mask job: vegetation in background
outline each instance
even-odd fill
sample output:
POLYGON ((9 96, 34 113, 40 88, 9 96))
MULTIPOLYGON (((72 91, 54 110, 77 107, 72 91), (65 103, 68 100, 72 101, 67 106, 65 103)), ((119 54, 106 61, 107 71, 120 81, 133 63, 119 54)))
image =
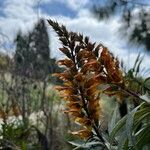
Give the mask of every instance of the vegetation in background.
POLYGON ((53 58, 51 58, 49 44, 49 38, 45 24, 43 19, 40 19, 36 25, 35 26, 33 30, 28 33, 29 34, 23 35, 20 31, 17 35, 15 40, 16 48, 15 54, 14 57, 14 65, 15 65, 14 69, 14 73, 16 73, 16 75, 19 75, 34 79, 41 80, 43 81, 49 75, 57 71, 61 70, 55 64, 55 59, 53 58))
POLYGON ((68 124, 71 128, 71 126, 68 119, 65 123, 59 123, 64 120, 64 116, 58 113, 63 105, 60 100, 60 98, 57 93, 53 88, 53 84, 61 84, 57 79, 51 76, 52 73, 56 72, 61 72, 61 69, 55 65, 55 59, 50 57, 49 40, 48 35, 45 24, 43 20, 39 20, 39 21, 31 32, 25 35, 19 32, 15 41, 16 45, 16 51, 14 56, 10 57, 4 54, 0 54, 0 149, 11 149, 15 150, 20 149, 41 149, 45 150, 54 149, 60 149, 67 148, 67 145, 64 140, 66 129, 69 129, 68 124))

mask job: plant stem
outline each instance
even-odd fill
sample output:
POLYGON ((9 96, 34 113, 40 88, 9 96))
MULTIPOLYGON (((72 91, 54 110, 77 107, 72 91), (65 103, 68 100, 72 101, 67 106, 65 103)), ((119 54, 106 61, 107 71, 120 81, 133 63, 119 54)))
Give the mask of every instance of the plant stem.
POLYGON ((134 92, 124 88, 124 87, 114 84, 110 84, 117 87, 121 89, 119 90, 121 90, 126 93, 129 94, 129 95, 134 97, 142 101, 146 101, 143 99, 139 96, 139 95, 134 92))
MULTIPOLYGON (((83 106, 88 118, 90 119, 90 117, 91 119, 90 114, 87 107, 83 93, 83 92, 81 85, 79 88, 81 97, 82 98, 83 106)), ((104 145, 105 143, 105 141, 99 131, 95 123, 95 120, 94 123, 92 126, 97 136, 104 145)))

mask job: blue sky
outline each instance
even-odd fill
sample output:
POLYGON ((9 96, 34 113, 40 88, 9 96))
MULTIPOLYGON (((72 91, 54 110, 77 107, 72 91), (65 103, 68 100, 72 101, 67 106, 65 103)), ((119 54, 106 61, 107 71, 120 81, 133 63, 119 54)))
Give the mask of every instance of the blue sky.
MULTIPOLYGON (((14 52, 15 48, 13 41, 17 32, 20 30, 24 33, 29 32, 33 28, 35 23, 37 22, 40 17, 44 18, 45 20, 50 18, 56 20, 61 23, 67 26, 68 29, 73 31, 80 32, 91 37, 92 41, 101 42, 111 50, 114 54, 118 56, 126 62, 126 65, 131 66, 134 62, 134 61, 137 56, 138 51, 142 51, 142 55, 145 55, 144 63, 142 64, 145 65, 150 66, 149 55, 146 55, 143 49, 138 47, 129 46, 125 37, 120 37, 118 30, 121 24, 120 19, 118 16, 112 18, 108 21, 103 21, 99 22, 98 20, 93 17, 89 9, 92 3, 90 2, 96 2, 99 0, 92 0, 94 1, 88 0, 0 0, 0 33, 6 36, 0 37, 0 51, 10 54, 10 53, 14 52)), ((52 56, 57 58, 62 56, 57 49, 60 45, 56 35, 51 28, 49 28, 47 23, 49 35, 50 33, 50 47, 52 51, 52 56)), ((146 2, 146 0, 142 2, 146 2)))
POLYGON ((46 13, 50 15, 63 15, 68 17, 72 17, 72 18, 76 17, 76 13, 77 15, 76 11, 70 8, 66 5, 64 5, 64 4, 57 1, 53 1, 55 2, 50 2, 46 4, 41 4, 39 7, 46 13))

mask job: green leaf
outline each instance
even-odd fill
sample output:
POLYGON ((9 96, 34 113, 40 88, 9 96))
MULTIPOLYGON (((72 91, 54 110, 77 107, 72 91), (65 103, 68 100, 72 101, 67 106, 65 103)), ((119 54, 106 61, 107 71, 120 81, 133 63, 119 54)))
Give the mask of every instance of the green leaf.
MULTIPOLYGON (((133 121, 134 121, 133 119, 137 111, 140 107, 143 107, 144 109, 145 103, 143 103, 137 107, 132 111, 131 112, 127 117, 127 115, 122 118, 122 119, 118 121, 116 125, 110 134, 110 143, 112 146, 112 142, 113 143, 116 136, 119 135, 119 139, 120 139, 120 135, 122 138, 122 136, 126 138, 129 138, 129 141, 130 139, 133 143, 134 140, 132 138, 132 131, 133 121), (124 131, 124 130, 126 130, 125 134, 124 131), (120 134, 124 134, 122 135, 120 134), (126 137, 125 136, 126 133, 126 137)), ((121 144, 120 147, 122 146, 121 144)))
POLYGON ((126 140, 123 148, 124 150, 128 150, 129 148, 128 143, 129 145, 129 141, 127 140, 126 140))
POLYGON ((135 76, 137 76, 137 74, 138 74, 140 70, 140 66, 144 58, 143 56, 138 62, 137 65, 135 72, 135 76))
POLYGON ((138 62, 139 62, 140 57, 140 53, 139 53, 135 61, 133 68, 133 72, 134 72, 138 62))
POLYGON ((150 133, 149 135, 150 131, 150 124, 148 125, 142 129, 139 133, 139 134, 136 135, 137 142, 136 145, 138 149, 142 149, 145 145, 150 144, 150 133))
POLYGON ((126 120, 126 116, 124 117, 119 121, 118 121, 116 125, 110 134, 110 144, 112 144, 117 133, 122 129, 125 124, 126 120))
POLYGON ((150 112, 148 112, 142 115, 135 121, 134 126, 134 130, 136 130, 140 124, 141 124, 144 119, 150 118, 150 112))
POLYGON ((69 141, 67 142, 76 147, 75 149, 84 148, 85 148, 85 142, 79 141, 69 141))
POLYGON ((94 150, 99 149, 105 146, 104 145, 104 144, 100 142, 93 142, 95 141, 91 142, 87 142, 75 141, 67 141, 72 145, 76 147, 72 150, 83 149, 84 149, 88 150, 86 149, 90 150, 94 150))
POLYGON ((111 133, 115 125, 116 125, 118 113, 118 106, 116 104, 115 110, 114 108, 113 114, 111 118, 109 123, 108 124, 108 132, 111 133))
MULTIPOLYGON (((135 117, 135 124, 139 118, 150 111, 150 107, 148 106, 141 105, 141 109, 136 112, 135 117), (142 109, 142 107, 143 107, 143 108, 142 109)), ((144 102, 144 104, 145 104, 145 103, 144 102)))
POLYGON ((150 99, 146 93, 145 95, 141 95, 140 98, 144 100, 146 102, 150 103, 150 99))
POLYGON ((134 118, 135 114, 140 106, 138 107, 137 107, 131 112, 127 115, 127 118, 125 126, 126 128, 127 137, 129 140, 131 144, 131 145, 135 145, 135 140, 133 136, 132 135, 133 126, 134 118))
POLYGON ((118 150, 122 150, 126 141, 127 141, 127 133, 125 129, 120 136, 119 139, 118 144, 119 142, 118 146, 118 150))
POLYGON ((150 80, 150 77, 149 77, 144 80, 144 84, 148 81, 150 80))

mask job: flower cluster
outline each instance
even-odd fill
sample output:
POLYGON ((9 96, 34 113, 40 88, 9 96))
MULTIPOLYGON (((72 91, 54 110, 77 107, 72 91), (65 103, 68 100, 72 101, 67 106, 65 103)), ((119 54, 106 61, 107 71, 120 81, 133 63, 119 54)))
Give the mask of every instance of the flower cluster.
MULTIPOLYGON (((72 134, 77 135, 81 138, 86 139, 92 137, 95 133, 103 143, 104 141, 99 130, 100 123, 100 119, 102 115, 100 103, 100 95, 102 91, 98 89, 100 85, 112 83, 117 84, 122 84, 123 80, 122 73, 119 68, 118 62, 108 50, 108 49, 101 44, 97 45, 94 43, 90 42, 88 37, 83 37, 83 35, 72 32, 68 32, 64 25, 60 26, 58 23, 51 20, 48 20, 49 23, 55 31, 59 37, 59 39, 62 43, 63 47, 59 49, 66 57, 63 59, 57 62, 59 66, 63 66, 65 69, 63 73, 56 73, 55 76, 59 77, 63 82, 63 86, 57 86, 56 88, 60 93, 60 94, 66 102, 66 108, 65 112, 71 115, 75 122, 81 125, 82 129, 79 131, 72 132, 72 134)), ((105 92, 110 91, 108 87, 105 92)))

